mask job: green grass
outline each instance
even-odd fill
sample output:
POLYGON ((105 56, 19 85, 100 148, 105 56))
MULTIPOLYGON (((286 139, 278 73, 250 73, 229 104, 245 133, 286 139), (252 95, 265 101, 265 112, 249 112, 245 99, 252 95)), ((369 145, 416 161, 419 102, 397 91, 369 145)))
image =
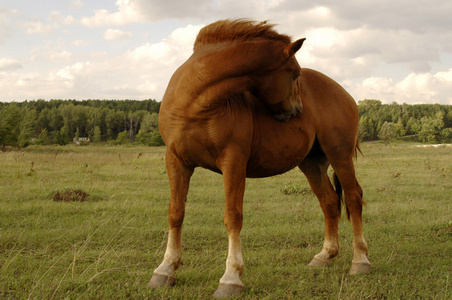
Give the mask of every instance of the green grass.
MULTIPOLYGON (((162 258, 166 246, 169 187, 164 161, 164 148, 130 147, 31 147, 21 151, 0 153, 0 299, 205 299, 212 295, 224 270, 227 251, 227 237, 223 222, 224 197, 221 176, 199 168, 193 177, 188 200, 183 235, 183 264, 178 271, 176 285, 172 289, 151 290, 146 285, 162 258), (69 189, 80 189, 91 195, 90 202, 54 202, 51 195, 69 189)), ((451 212, 452 182, 452 147, 421 148, 405 143, 388 147, 381 144, 362 144, 364 155, 358 158, 357 175, 363 188, 366 204, 363 217, 372 270, 369 276, 348 276, 352 258, 352 227, 345 217, 340 222, 341 253, 328 268, 316 271, 310 270, 306 265, 322 247, 324 222, 322 212, 302 173, 296 170, 272 178, 247 180, 242 237, 245 271, 242 279, 246 287, 240 299, 452 299, 450 276, 452 267, 452 216, 451 212)))

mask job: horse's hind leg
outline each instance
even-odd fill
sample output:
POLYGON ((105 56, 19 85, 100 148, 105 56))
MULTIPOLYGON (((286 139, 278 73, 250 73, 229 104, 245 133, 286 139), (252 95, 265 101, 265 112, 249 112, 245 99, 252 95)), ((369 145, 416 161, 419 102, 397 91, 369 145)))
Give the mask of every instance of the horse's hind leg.
POLYGON ((306 176, 313 191, 317 197, 325 217, 325 237, 322 251, 316 255, 308 265, 312 267, 324 267, 328 265, 330 260, 338 254, 339 250, 338 227, 338 221, 340 217, 340 200, 333 188, 327 174, 329 163, 323 153, 314 155, 312 154, 305 158, 299 167, 306 176))
POLYGON ((173 285, 175 281, 175 270, 179 267, 181 259, 181 230, 184 217, 186 197, 188 192, 190 178, 193 173, 193 170, 184 166, 168 149, 166 152, 166 162, 170 185, 171 192, 169 210, 168 216, 169 224, 168 240, 163 262, 155 269, 152 277, 148 285, 151 287, 156 288, 173 285))
POLYGON ((363 234, 362 215, 363 199, 362 201, 363 192, 356 178, 353 161, 351 157, 341 161, 330 161, 344 191, 345 201, 346 206, 351 218, 354 236, 353 241, 354 257, 352 262, 352 266, 350 270, 350 274, 368 274, 370 271, 370 263, 367 257, 368 248, 363 234))

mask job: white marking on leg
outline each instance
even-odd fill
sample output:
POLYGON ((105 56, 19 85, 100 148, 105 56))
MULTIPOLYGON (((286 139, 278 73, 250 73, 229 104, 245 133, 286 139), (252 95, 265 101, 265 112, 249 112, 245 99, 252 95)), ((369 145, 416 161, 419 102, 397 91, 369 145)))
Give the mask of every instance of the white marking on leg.
POLYGON ((154 270, 154 274, 163 275, 170 277, 175 277, 175 271, 179 267, 181 258, 180 234, 180 230, 173 230, 175 229, 169 231, 168 235, 168 239, 167 248, 165 253, 163 262, 159 266, 158 268, 154 270))
POLYGON ((363 264, 367 264, 371 265, 367 257, 367 244, 366 242, 361 228, 358 229, 360 230, 356 230, 357 232, 354 236, 353 244, 354 252, 354 256, 352 262, 353 263, 363 264))
POLYGON ((223 276, 220 280, 220 284, 227 284, 240 286, 244 286, 240 278, 240 276, 243 272, 244 267, 242 254, 240 237, 238 233, 234 234, 228 234, 228 256, 226 262, 226 270, 223 276))

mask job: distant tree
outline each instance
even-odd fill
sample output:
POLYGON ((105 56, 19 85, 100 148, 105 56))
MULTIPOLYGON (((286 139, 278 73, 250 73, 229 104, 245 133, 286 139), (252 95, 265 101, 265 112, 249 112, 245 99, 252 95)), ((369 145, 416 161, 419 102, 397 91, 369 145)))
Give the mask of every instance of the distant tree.
POLYGON ((127 125, 128 123, 126 117, 126 113, 123 111, 118 111, 110 110, 107 114, 105 119, 106 123, 107 131, 107 138, 111 140, 113 140, 117 138, 118 134, 122 131, 127 129, 127 125))
POLYGON ((11 130, 11 124, 9 124, 7 115, 6 108, 1 108, 0 111, 0 143, 4 152, 6 145, 8 145, 9 137, 9 133, 11 130))
POLYGON ((87 132, 87 128, 88 114, 89 108, 87 107, 82 106, 78 105, 73 108, 72 114, 73 125, 75 129, 78 134, 78 137, 86 137, 88 136, 87 132))
POLYGON ((48 131, 51 129, 50 124, 49 114, 50 110, 49 108, 45 108, 41 110, 38 116, 37 125, 37 129, 43 131, 41 130, 45 129, 48 131))
POLYGON ((36 110, 25 107, 24 109, 23 107, 22 118, 19 128, 19 134, 17 144, 20 147, 25 147, 29 145, 31 141, 31 137, 33 136, 35 130, 34 126, 35 127, 37 116, 36 110))
POLYGON ((20 132, 21 111, 19 107, 14 103, 2 108, 0 112, 0 142, 3 152, 7 145, 12 146, 17 146, 17 142, 20 132))
POLYGON ((64 127, 65 127, 67 132, 66 132, 69 137, 70 138, 74 137, 76 130, 74 122, 74 115, 75 117, 74 110, 74 106, 73 104, 69 102, 69 103, 63 105, 59 107, 59 111, 61 116, 62 116, 63 120, 64 127))
POLYGON ((423 117, 421 120, 421 128, 419 132, 418 133, 418 138, 420 142, 425 143, 433 143, 435 140, 435 128, 434 123, 431 118, 427 117, 423 117))
POLYGON ((406 131, 404 128, 403 122, 401 117, 400 116, 397 122, 393 124, 394 132, 394 136, 395 138, 399 138, 405 135, 406 131))
POLYGON ((129 139, 129 135, 127 131, 126 130, 119 133, 117 138, 115 142, 115 144, 121 145, 126 144, 130 141, 129 139))
POLYGON ((67 145, 70 141, 71 140, 68 132, 68 128, 65 126, 63 126, 60 131, 57 132, 55 139, 55 143, 61 145, 67 145))
POLYGON ((445 117, 445 127, 450 128, 452 128, 452 105, 450 106, 448 106, 448 111, 445 117))
POLYGON ((149 146, 161 146, 165 145, 163 140, 159 131, 155 131, 151 133, 151 140, 149 144, 149 146))
POLYGON ((99 126, 95 126, 94 129, 94 133, 92 139, 93 143, 100 143, 102 141, 101 130, 99 126))
POLYGON ((362 116, 359 121, 359 123, 358 136, 361 141, 371 140, 373 138, 374 134, 374 127, 372 123, 372 120, 370 119, 366 116, 362 116))
POLYGON ((442 141, 447 141, 447 142, 451 140, 452 138, 452 128, 445 128, 441 130, 440 134, 442 141))
POLYGON ((137 135, 136 134, 135 140, 138 144, 142 145, 146 145, 146 146, 150 144, 151 140, 151 133, 146 131, 147 130, 141 129, 140 129, 137 135))
POLYGON ((420 120, 417 119, 413 117, 410 117, 406 124, 406 133, 409 134, 416 134, 420 131, 421 127, 420 124, 420 120))
POLYGON ((151 114, 147 113, 143 118, 139 132, 136 137, 136 142, 142 145, 153 146, 160 146, 165 145, 159 131, 158 126, 158 116, 156 112, 151 114))
POLYGON ((47 129, 43 129, 38 136, 38 137, 35 142, 36 144, 41 145, 47 145, 51 144, 51 141, 47 131, 47 129))
POLYGON ((419 141, 426 143, 430 143, 437 142, 442 140, 442 132, 444 128, 444 120, 443 122, 444 114, 442 111, 438 111, 438 112, 434 114, 434 117, 425 116, 421 118, 421 128, 418 134, 419 141))
POLYGON ((358 105, 361 110, 361 108, 364 110, 377 110, 382 106, 382 102, 380 100, 368 99, 364 99, 366 100, 362 100, 358 101, 358 105))
POLYGON ((55 107, 53 107, 49 110, 48 114, 49 126, 50 131, 55 133, 55 134, 62 128, 63 124, 63 119, 61 115, 59 110, 55 107))
POLYGON ((148 113, 144 115, 141 125, 140 129, 142 129, 148 132, 154 131, 158 130, 158 114, 156 113, 151 113, 153 114, 148 113))
POLYGON ((129 113, 128 117, 130 122, 129 135, 131 142, 133 142, 136 135, 141 127, 143 120, 146 115, 150 115, 148 114, 150 113, 144 110, 139 110, 132 113, 129 113))
POLYGON ((391 122, 385 122, 382 126, 380 131, 378 135, 379 139, 383 140, 387 146, 392 140, 393 140, 396 134, 394 126, 395 125, 391 122))

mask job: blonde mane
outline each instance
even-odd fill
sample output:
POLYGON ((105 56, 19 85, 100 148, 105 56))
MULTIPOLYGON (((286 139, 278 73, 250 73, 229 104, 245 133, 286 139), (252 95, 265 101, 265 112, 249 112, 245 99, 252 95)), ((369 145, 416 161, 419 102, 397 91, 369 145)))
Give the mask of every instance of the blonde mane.
POLYGON ((245 19, 240 19, 232 20, 228 19, 226 20, 221 20, 211 24, 201 29, 194 44, 194 49, 202 45, 211 44, 227 41, 241 40, 258 39, 264 39, 282 42, 288 45, 291 41, 291 37, 286 35, 280 34, 273 29, 274 24, 268 24, 266 21, 262 22, 257 22, 245 19))

